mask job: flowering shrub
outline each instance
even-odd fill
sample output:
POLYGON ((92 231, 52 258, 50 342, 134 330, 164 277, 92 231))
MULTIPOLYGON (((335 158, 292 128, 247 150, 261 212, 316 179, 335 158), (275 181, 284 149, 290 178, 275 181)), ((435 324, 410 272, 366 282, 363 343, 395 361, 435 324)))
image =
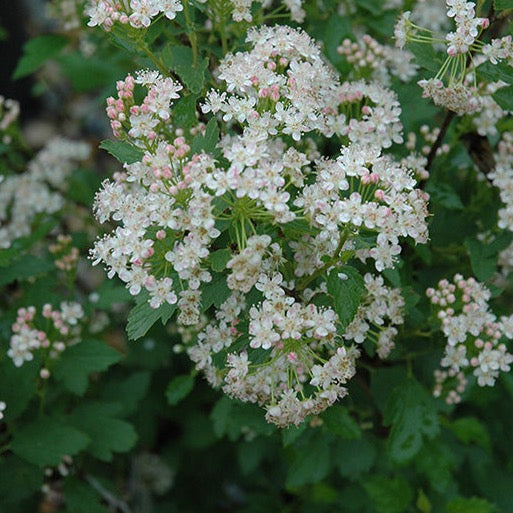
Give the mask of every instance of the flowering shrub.
MULTIPOLYGON (((87 104, 86 111, 111 125, 102 142, 56 137, 33 151, 20 128, 18 102, 0 99, 0 284, 4 287, 0 301, 0 466, 0 487, 10 511, 123 512, 194 511, 298 511, 506 513, 513 502, 509 446, 499 442, 513 423, 509 408, 498 407, 512 400, 513 270, 512 172, 513 52, 509 22, 513 1, 387 1, 53 0, 46 5, 58 31, 29 41, 14 73, 15 79, 36 73, 41 88, 49 87, 47 60, 69 85, 63 102, 87 104), (97 112, 98 99, 105 102, 106 112, 97 112), (94 151, 98 145, 117 160, 94 151)), ((83 133, 83 119, 70 132, 83 133)))

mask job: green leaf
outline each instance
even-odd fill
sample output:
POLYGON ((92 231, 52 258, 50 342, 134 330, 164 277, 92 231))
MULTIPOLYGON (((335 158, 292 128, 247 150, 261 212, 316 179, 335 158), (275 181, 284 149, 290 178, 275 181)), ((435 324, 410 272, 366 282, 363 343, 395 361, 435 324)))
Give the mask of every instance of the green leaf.
POLYGON ((342 477, 354 480, 358 479, 361 474, 369 471, 375 463, 377 452, 375 447, 369 438, 361 438, 357 440, 339 440, 337 445, 335 463, 339 472, 342 477))
POLYGON ((330 407, 322 414, 322 418, 327 429, 340 437, 347 439, 356 439, 361 438, 361 431, 359 426, 349 413, 346 408, 340 405, 330 407))
POLYGON ((68 42, 66 37, 54 34, 47 34, 29 40, 24 46, 23 55, 19 61, 13 74, 13 79, 15 80, 31 74, 44 64, 48 60, 58 55, 68 42))
POLYGON ((125 70, 124 66, 113 61, 113 59, 103 59, 99 57, 86 57, 78 51, 74 52, 68 53, 59 57, 62 71, 70 81, 73 88, 76 92, 89 92, 100 88, 105 87, 110 89, 117 79, 125 74, 125 70))
POLYGON ((86 448, 90 441, 87 435, 71 426, 65 424, 60 420, 44 416, 40 416, 36 421, 23 425, 15 432, 11 447, 12 452, 31 463, 41 466, 56 466, 60 463, 63 456, 68 455, 72 456, 86 448))
POLYGON ((144 152, 138 148, 127 142, 108 140, 103 140, 99 147, 105 150, 117 159, 120 163, 125 164, 123 163, 131 164, 139 161, 144 157, 144 152))
POLYGON ((475 417, 461 417, 447 424, 447 428, 453 432, 459 440, 466 444, 474 443, 479 446, 488 451, 491 451, 491 442, 489 433, 485 425, 475 417))
POLYGON ((484 62, 484 63, 477 67, 477 71, 480 76, 486 80, 496 82, 501 80, 509 84, 513 83, 513 70, 508 64, 499 62, 495 65, 488 61, 484 62))
POLYGON ((335 269, 331 271, 328 277, 327 284, 328 291, 333 297, 335 311, 343 328, 347 327, 353 319, 356 314, 365 290, 364 280, 358 270, 350 266, 345 266, 339 269, 335 269))
POLYGON ((420 384, 411 378, 407 378, 404 382, 394 389, 387 402, 384 413, 383 423, 388 426, 392 425, 388 441, 388 448, 392 459, 399 463, 403 463, 414 457, 422 447, 423 437, 432 438, 439 433, 439 420, 432 399, 420 384))
POLYGON ((227 286, 225 277, 221 274, 214 274, 211 282, 204 287, 202 294, 202 311, 206 311, 212 304, 219 308, 223 302, 227 300, 231 293, 231 291, 227 286))
POLYGON ((182 400, 191 392, 194 386, 194 377, 189 374, 185 375, 178 376, 172 379, 168 386, 166 390, 166 396, 169 404, 174 406, 178 404, 182 400))
POLYGON ((289 466, 285 484, 287 489, 294 489, 307 484, 319 482, 328 475, 331 465, 331 453, 330 448, 325 438, 316 433, 313 433, 307 440, 304 445, 299 445, 289 466))
POLYGON ((117 404, 109 403, 91 402, 79 406, 69 415, 70 423, 78 427, 90 437, 91 441, 86 449, 91 455, 103 461, 111 461, 113 452, 120 453, 127 452, 134 446, 137 439, 137 435, 132 425, 125 421, 114 417, 118 414, 120 408, 117 404))
POLYGON ((513 0, 493 0, 494 2, 494 6, 496 10, 502 10, 513 9, 513 0))
POLYGON ((31 400, 36 394, 38 378, 39 378, 40 363, 37 358, 30 362, 26 362, 20 367, 15 367, 11 359, 6 359, 0 363, 0 400, 5 402, 8 405, 4 413, 7 422, 19 416, 26 408, 31 400))
POLYGON ((88 378, 91 373, 96 372, 104 371, 111 365, 121 360, 122 356, 119 352, 102 342, 96 340, 86 339, 68 348, 63 352, 58 361, 53 372, 54 377, 63 382, 66 389, 78 395, 83 395, 86 391, 88 384, 88 378))
POLYGON ((508 86, 500 88, 494 93, 492 95, 493 98, 502 109, 509 111, 513 111, 513 85, 508 86))
POLYGON ((66 507, 65 512, 68 513, 107 513, 107 509, 102 504, 102 500, 99 494, 93 489, 91 485, 81 481, 77 478, 72 477, 65 480, 64 494, 66 507))
POLYGON ((452 210, 463 210, 464 206, 458 194, 449 184, 443 183, 430 182, 430 185, 425 189, 430 195, 430 200, 441 205, 446 208, 452 210))
POLYGON ((371 477, 365 481, 363 485, 367 493, 374 502, 376 513, 402 513, 407 509, 413 500, 414 496, 414 492, 408 482, 403 477, 398 477, 394 479, 377 475, 371 477))
POLYGON ((189 128, 198 123, 198 120, 196 108, 196 103, 198 99, 198 95, 194 94, 189 95, 181 98, 174 104, 172 112, 175 125, 185 128, 189 128))
POLYGON ((165 64, 178 74, 185 86, 193 93, 199 93, 202 91, 205 77, 205 71, 208 66, 208 58, 199 59, 195 66, 192 65, 193 61, 193 53, 191 48, 184 46, 167 46, 162 53, 162 58, 165 64))
POLYGON ((128 313, 128 321, 126 329, 129 340, 136 340, 144 336, 155 323, 160 319, 163 325, 170 319, 177 307, 177 304, 172 305, 165 303, 157 309, 153 309, 149 304, 146 297, 144 295, 137 299, 141 301, 128 313))
POLYGON ((219 139, 219 128, 215 119, 216 118, 212 118, 207 124, 204 135, 198 134, 194 139, 191 146, 191 154, 201 153, 203 151, 206 153, 214 153, 217 143, 219 139))
POLYGON ((497 508, 487 500, 475 497, 470 498, 458 498, 451 501, 449 503, 447 506, 446 513, 493 513, 497 511, 497 508))
POLYGON ((123 379, 115 378, 104 385, 102 389, 102 399, 106 402, 113 402, 121 405, 118 417, 124 417, 135 412, 142 399, 146 397, 151 381, 151 374, 147 371, 140 371, 134 373, 123 379))
POLYGON ((27 254, 22 256, 14 263, 7 268, 2 270, 0 274, 0 286, 6 285, 16 280, 20 281, 55 270, 54 262, 31 255, 27 254))
POLYGON ((209 256, 208 259, 210 263, 211 267, 214 272, 222 272, 226 267, 227 262, 232 258, 232 252, 228 249, 223 249, 212 252, 209 256))
POLYGON ((421 43, 409 43, 406 48, 411 51, 415 56, 415 61, 418 65, 427 70, 433 72, 438 72, 440 68, 441 62, 435 51, 432 46, 427 44, 421 43))
POLYGON ((511 242, 513 238, 512 234, 508 232, 504 232, 489 244, 485 244, 475 239, 466 238, 464 244, 469 253, 472 269, 475 276, 479 281, 486 281, 492 277, 496 271, 497 265, 497 259, 498 253, 507 247, 511 242))
MULTIPOLYGON (((7 454, 0 457, 0 495, 2 498, 2 506, 18 505, 24 499, 40 491, 43 481, 44 472, 41 468, 29 463, 15 455, 11 454, 7 454)), ((5 511, 11 511, 11 509, 6 507, 5 511)))

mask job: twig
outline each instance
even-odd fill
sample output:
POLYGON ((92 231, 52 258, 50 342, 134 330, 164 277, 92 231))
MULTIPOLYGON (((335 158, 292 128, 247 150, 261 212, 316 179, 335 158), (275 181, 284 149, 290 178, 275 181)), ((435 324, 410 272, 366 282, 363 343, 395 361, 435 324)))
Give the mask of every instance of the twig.
POLYGON ((430 170, 437 152, 441 145, 450 125, 456 114, 452 111, 448 111, 444 120, 442 126, 438 135, 435 141, 432 146, 428 155, 427 160, 426 170, 428 171, 430 170))
POLYGON ((89 474, 85 474, 84 478, 101 496, 111 507, 123 513, 132 513, 132 511, 128 504, 115 496, 110 492, 95 478, 89 474))

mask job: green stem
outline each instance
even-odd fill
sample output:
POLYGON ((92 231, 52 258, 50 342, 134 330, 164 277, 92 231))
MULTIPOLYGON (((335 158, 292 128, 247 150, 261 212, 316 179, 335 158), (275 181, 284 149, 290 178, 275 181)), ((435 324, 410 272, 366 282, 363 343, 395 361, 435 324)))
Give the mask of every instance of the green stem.
POLYGON ((193 67, 197 67, 197 59, 198 55, 197 44, 197 40, 196 35, 190 16, 188 1, 184 1, 183 4, 184 9, 184 13, 188 30, 187 34, 191 45, 193 56, 193 67))
POLYGON ((326 271, 331 267, 339 262, 340 253, 347 239, 347 233, 341 234, 339 243, 336 249, 333 257, 320 268, 309 276, 298 285, 298 290, 303 290, 313 281, 320 275, 326 271))

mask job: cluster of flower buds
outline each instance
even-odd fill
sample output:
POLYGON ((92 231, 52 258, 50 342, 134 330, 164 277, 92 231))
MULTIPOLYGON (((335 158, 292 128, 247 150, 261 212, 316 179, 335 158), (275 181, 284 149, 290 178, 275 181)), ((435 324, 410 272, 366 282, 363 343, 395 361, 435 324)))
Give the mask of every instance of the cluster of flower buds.
POLYGON ((76 267, 79 256, 79 250, 72 245, 72 240, 71 236, 59 234, 55 243, 49 245, 49 250, 52 255, 54 255, 56 268, 66 272, 72 272, 76 267))
POLYGON ((13 361, 16 367, 22 366, 25 361, 30 361, 34 359, 34 353, 38 352, 41 356, 44 367, 40 369, 40 378, 45 379, 50 377, 49 367, 52 361, 58 358, 61 353, 69 346, 79 342, 79 335, 81 330, 79 322, 84 318, 84 312, 80 303, 68 302, 62 302, 59 309, 55 309, 49 304, 45 304, 39 316, 35 307, 20 308, 17 313, 16 321, 12 326, 12 335, 10 341, 10 348, 7 354, 13 361))
POLYGON ((418 68, 414 61, 414 56, 411 52, 381 44, 369 35, 367 34, 360 38, 355 43, 349 39, 345 39, 337 49, 338 53, 344 56, 351 65, 351 76, 357 79, 361 78, 370 79, 384 85, 390 84, 392 76, 396 76, 402 81, 406 82, 416 75, 418 68))
POLYGON ((448 369, 435 374, 436 384, 434 392, 436 396, 446 396, 448 403, 459 402, 466 385, 469 369, 476 378, 479 386, 493 386, 500 372, 509 372, 513 357, 507 350, 504 339, 513 339, 513 316, 497 318, 490 310, 488 303, 491 295, 489 290, 473 278, 464 279, 462 275, 456 274, 452 282, 444 279, 439 282, 437 289, 431 288, 427 289, 426 294, 436 311, 441 324, 441 329, 447 340, 444 356, 440 363, 442 368, 448 369))

